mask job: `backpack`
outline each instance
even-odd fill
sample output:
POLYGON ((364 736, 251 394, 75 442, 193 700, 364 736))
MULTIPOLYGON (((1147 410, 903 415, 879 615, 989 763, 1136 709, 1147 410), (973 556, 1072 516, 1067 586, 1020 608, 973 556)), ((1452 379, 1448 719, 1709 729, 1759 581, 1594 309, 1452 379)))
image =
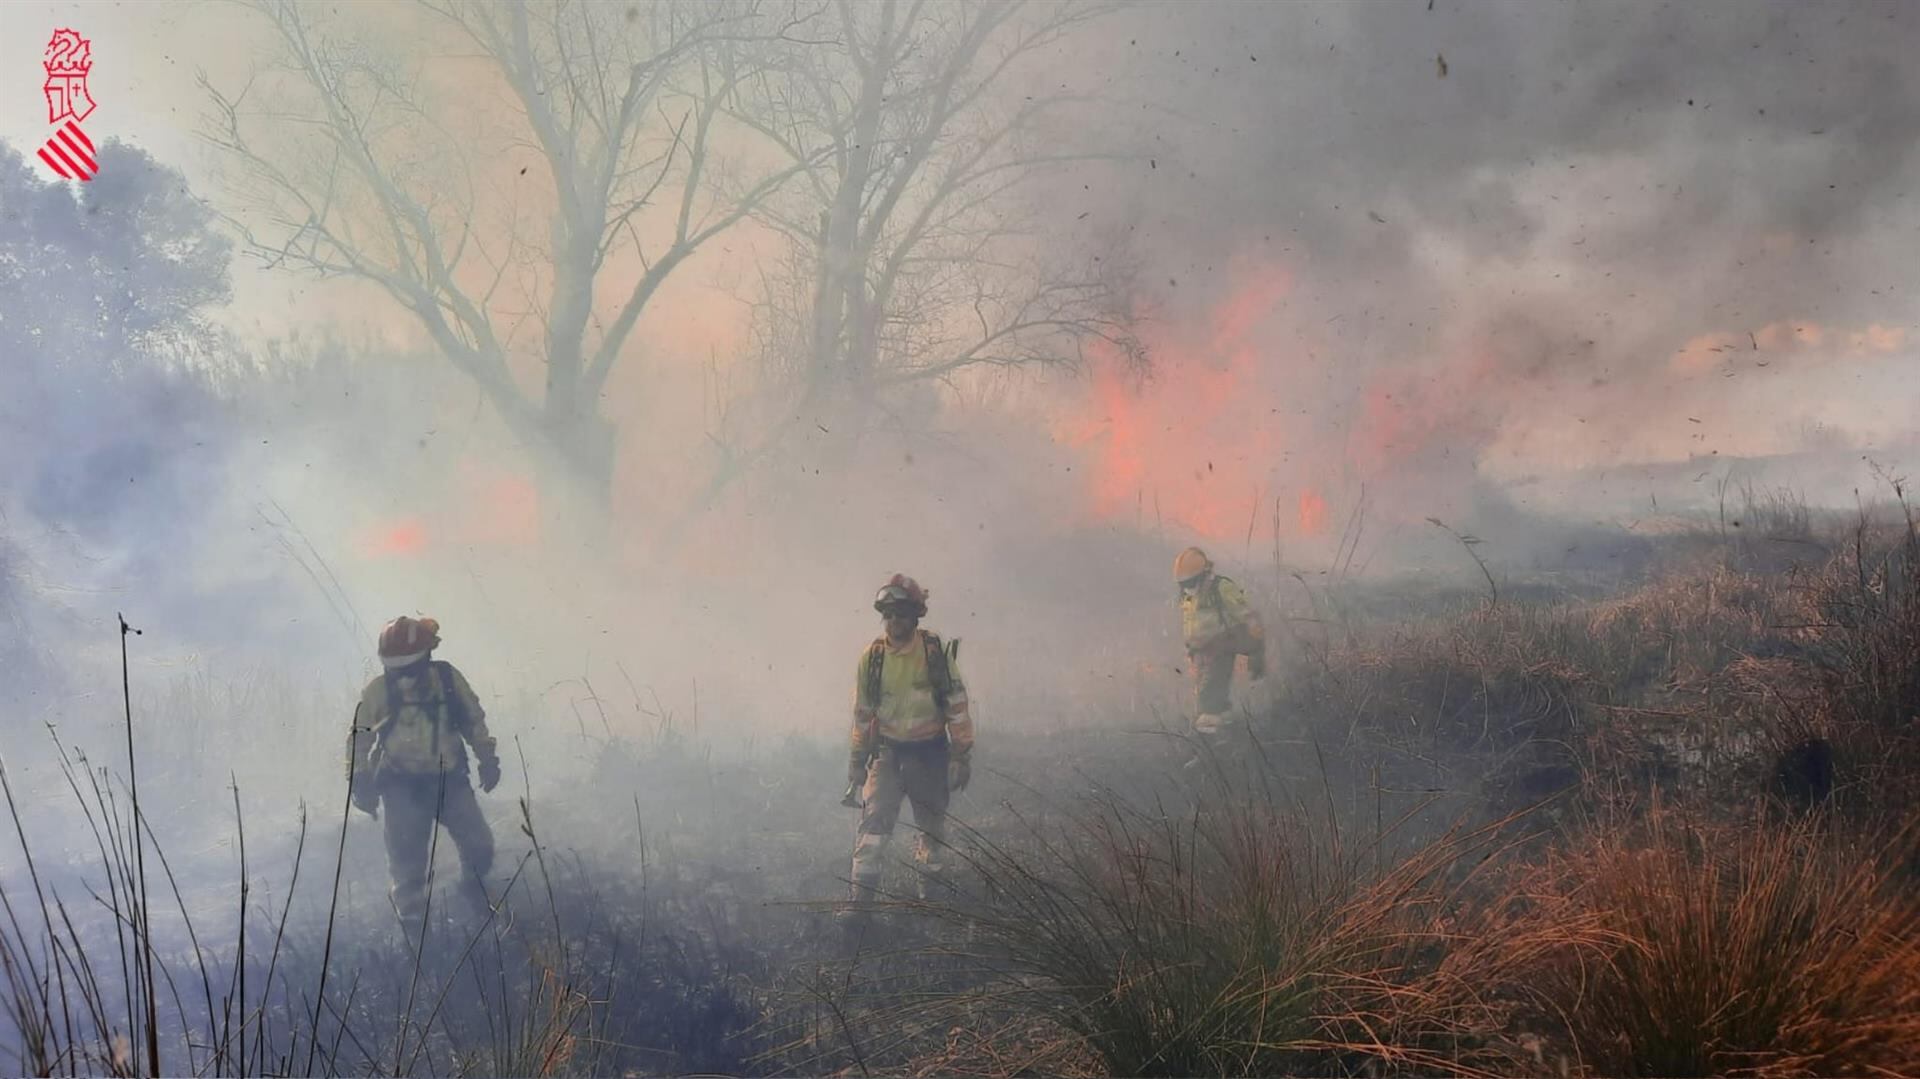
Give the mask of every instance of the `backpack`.
MULTIPOLYGON (((951 662, 957 660, 960 641, 956 640, 945 645, 936 634, 923 632, 930 686, 937 712, 944 722, 952 690, 951 662)), ((877 710, 880 700, 882 675, 887 647, 886 638, 877 638, 869 648, 863 673, 863 699, 877 710)))
POLYGON ((384 760, 389 754, 389 744, 397 734, 403 710, 410 707, 424 714, 431 730, 430 757, 436 768, 443 768, 457 757, 464 757, 464 749, 459 745, 460 733, 466 729, 468 718, 465 702, 457 690, 451 665, 444 661, 430 660, 426 672, 438 696, 422 701, 408 702, 401 699, 398 677, 403 670, 390 670, 383 674, 387 703, 387 715, 374 731, 376 755, 384 760), (443 757, 441 750, 441 734, 443 727, 449 730, 455 741, 453 754, 443 757))
POLYGON ((1221 592, 1222 582, 1229 579, 1215 572, 1194 596, 1195 607, 1199 610, 1211 610, 1219 613, 1226 630, 1223 640, 1229 643, 1235 654, 1248 655, 1264 649, 1264 644, 1252 634, 1245 621, 1228 615, 1221 592))
POLYGON ((1219 573, 1210 574, 1200 601, 1201 605, 1220 612, 1225 615, 1224 601, 1221 594, 1221 583, 1223 579, 1219 573))

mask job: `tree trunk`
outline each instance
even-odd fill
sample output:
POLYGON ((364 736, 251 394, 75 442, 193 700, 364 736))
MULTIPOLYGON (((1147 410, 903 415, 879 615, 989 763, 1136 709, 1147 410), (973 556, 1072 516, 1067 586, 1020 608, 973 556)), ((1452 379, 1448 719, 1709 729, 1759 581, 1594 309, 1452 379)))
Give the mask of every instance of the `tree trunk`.
POLYGON ((891 4, 875 44, 874 63, 863 83, 851 132, 851 143, 844 148, 835 196, 825 216, 818 266, 813 325, 813 372, 816 383, 831 387, 835 379, 855 377, 849 369, 851 324, 866 298, 866 266, 860 239, 863 204, 872 175, 874 154, 886 97, 885 78, 893 64, 891 4))
POLYGON ((591 550, 600 551, 611 534, 611 514, 616 442, 614 425, 591 411, 564 417, 550 412, 541 429, 541 444, 533 447, 543 536, 576 540, 591 550))
POLYGON ((539 434, 545 445, 537 449, 543 524, 550 535, 573 535, 596 547, 608 536, 611 512, 615 433, 613 426, 599 414, 597 397, 588 386, 583 342, 592 313, 593 248, 580 237, 598 234, 592 229, 555 229, 555 279, 547 327, 545 396, 539 422, 539 434))

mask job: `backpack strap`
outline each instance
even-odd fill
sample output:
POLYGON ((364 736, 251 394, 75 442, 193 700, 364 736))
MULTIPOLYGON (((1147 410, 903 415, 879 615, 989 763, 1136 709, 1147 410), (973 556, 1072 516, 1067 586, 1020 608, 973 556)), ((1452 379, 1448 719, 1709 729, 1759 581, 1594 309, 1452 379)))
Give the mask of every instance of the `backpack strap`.
POLYGON ((952 688, 952 681, 948 655, 938 636, 930 632, 923 633, 929 678, 936 708, 940 718, 944 723, 952 688))
MULTIPOLYGON (((455 752, 459 753, 462 738, 471 740, 471 715, 463 695, 459 692, 457 675, 451 663, 435 659, 432 663, 433 673, 443 701, 448 725, 454 734, 455 752)), ((434 745, 436 758, 439 754, 440 726, 435 724, 434 745)))
POLYGON ((1241 618, 1228 612, 1221 591, 1224 582, 1231 584, 1230 580, 1216 573, 1210 579, 1206 587, 1206 605, 1219 612, 1230 628, 1237 629, 1243 628, 1245 624, 1241 618))
POLYGON ((385 690, 387 705, 386 715, 383 726, 396 722, 402 704, 398 684, 397 671, 389 669, 381 674, 385 690))
MULTIPOLYGON (((446 706, 448 722, 456 724, 456 730, 464 730, 466 714, 464 702, 454 690, 449 664, 444 661, 435 660, 425 663, 417 663, 406 668, 390 669, 382 673, 388 712, 379 727, 384 729, 397 721, 401 709, 406 703, 401 696, 398 679, 402 673, 418 672, 431 680, 439 692, 441 701, 446 706)), ((430 698, 417 704, 429 716, 432 728, 433 750, 435 757, 439 756, 440 724, 433 716, 434 701, 430 698)))
POLYGON ((451 666, 447 661, 433 660, 431 666, 436 684, 445 703, 449 723, 455 731, 464 734, 467 730, 469 718, 464 699, 457 691, 457 686, 451 666))
POLYGON ((399 676, 405 673, 427 673, 421 669, 425 664, 416 663, 405 668, 394 668, 383 671, 382 675, 387 705, 386 716, 381 726, 385 726, 397 722, 400 711, 405 703, 400 693, 399 676))
MULTIPOLYGON (((952 677, 949 657, 945 646, 937 635, 929 632, 922 633, 930 686, 938 714, 944 721, 952 693, 952 677)), ((877 711, 880 704, 882 676, 887 649, 886 638, 877 638, 870 647, 866 657, 862 682, 863 704, 877 711)))
POLYGON ((886 642, 884 638, 876 638, 870 647, 866 657, 862 683, 863 705, 877 712, 880 704, 882 676, 886 651, 886 642))

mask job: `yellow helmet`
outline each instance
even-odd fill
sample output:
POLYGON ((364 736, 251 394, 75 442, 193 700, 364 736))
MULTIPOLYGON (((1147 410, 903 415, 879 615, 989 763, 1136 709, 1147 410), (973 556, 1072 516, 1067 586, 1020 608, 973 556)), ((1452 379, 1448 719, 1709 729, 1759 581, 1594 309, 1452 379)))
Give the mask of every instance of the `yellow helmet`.
POLYGON ((1179 553, 1174 562, 1174 579, 1178 582, 1184 582, 1199 576, 1212 568, 1212 564, 1203 551, 1196 547, 1189 547, 1179 553))

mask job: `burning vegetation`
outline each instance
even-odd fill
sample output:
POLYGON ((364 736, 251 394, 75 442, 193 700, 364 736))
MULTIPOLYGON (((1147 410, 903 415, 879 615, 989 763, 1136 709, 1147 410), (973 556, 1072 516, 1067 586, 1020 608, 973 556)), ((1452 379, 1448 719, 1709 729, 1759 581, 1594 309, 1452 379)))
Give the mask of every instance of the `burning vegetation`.
POLYGON ((1920 25, 1907 9, 1769 7, 1751 28, 1727 10, 1498 12, 1467 7, 979 2, 323 5, 256 0, 227 24, 149 30, 244 38, 262 62, 153 93, 192 104, 207 161, 191 166, 107 137, 88 182, 56 182, 7 143, 0 151, 0 705, 0 1060, 15 1074, 1743 1076, 1920 1075, 1920 532, 1902 470, 1916 458, 1909 147, 1920 144, 1920 25))

